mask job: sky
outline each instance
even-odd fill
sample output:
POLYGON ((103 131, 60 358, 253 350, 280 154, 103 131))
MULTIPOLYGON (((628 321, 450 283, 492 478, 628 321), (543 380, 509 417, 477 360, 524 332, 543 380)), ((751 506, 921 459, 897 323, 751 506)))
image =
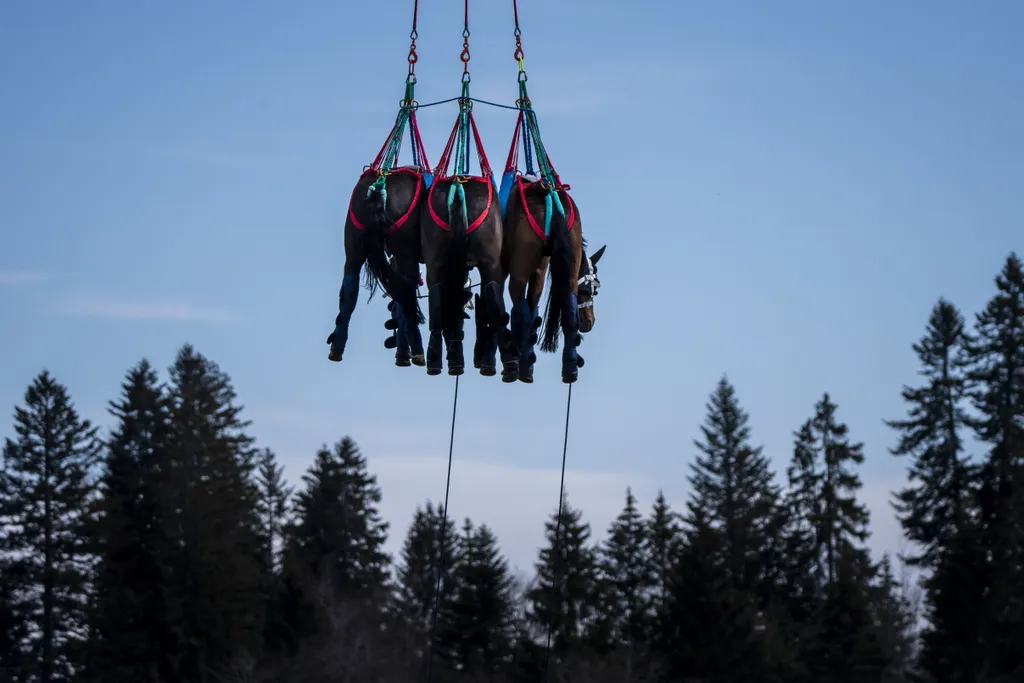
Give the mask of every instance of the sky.
MULTIPOLYGON (((865 453, 862 498, 872 509, 872 551, 899 551, 903 544, 888 501, 908 463, 889 454, 895 437, 882 420, 903 416, 900 386, 917 381, 913 350, 936 300, 944 295, 972 316, 994 291, 992 281, 1010 250, 1024 251, 1019 203, 1024 189, 1024 5, 1017 2, 725 2, 519 0, 529 88, 554 165, 573 191, 591 248, 606 244, 594 329, 579 349, 587 361, 573 390, 566 483, 570 504, 581 508, 600 539, 631 488, 647 511, 659 489, 681 510, 707 396, 724 373, 735 386, 754 435, 781 475, 792 452, 793 434, 827 390, 865 453)), ((443 499, 454 379, 396 366, 384 347, 385 300, 359 303, 343 363, 326 360, 343 264, 342 230, 351 187, 390 131, 403 89, 412 1, 271 3, 64 2, 3 3, 0 15, 0 410, 10 417, 32 378, 45 367, 69 388, 81 414, 103 426, 126 370, 144 357, 164 369, 186 341, 230 373, 260 446, 273 448, 296 484, 319 446, 351 435, 383 487, 382 513, 392 524, 391 550, 397 550, 417 504, 443 499)), ((546 519, 557 505, 566 395, 556 356, 541 354, 533 386, 466 374, 460 382, 450 505, 452 517, 490 524, 514 566, 530 572, 546 519)), ((511 2, 470 0, 472 95, 509 105, 517 98, 511 2)), ((424 104, 459 94, 462 2, 423 0, 420 5, 417 99, 424 104)), ((513 132, 514 112, 478 105, 475 110, 488 155, 500 167, 513 132)), ((420 110, 429 159, 436 162, 456 114, 455 103, 420 110)), ((11 435, 11 417, 3 418, 0 436, 11 435)))

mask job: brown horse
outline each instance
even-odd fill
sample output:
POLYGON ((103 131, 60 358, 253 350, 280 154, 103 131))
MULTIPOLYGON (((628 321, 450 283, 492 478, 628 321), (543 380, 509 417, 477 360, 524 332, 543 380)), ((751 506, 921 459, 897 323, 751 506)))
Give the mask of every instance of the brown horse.
MULTIPOLYGON (((345 257, 344 274, 339 297, 339 309, 334 330, 326 340, 330 346, 329 361, 341 362, 347 341, 349 324, 357 302, 359 278, 362 267, 366 264, 365 287, 372 292, 378 284, 393 300, 411 348, 411 363, 421 366, 425 364, 423 345, 418 326, 424 320, 417 301, 418 268, 421 260, 420 243, 421 208, 428 191, 429 176, 417 168, 408 166, 381 173, 373 169, 364 171, 352 192, 345 227, 345 257), (389 263, 388 252, 392 255, 393 265, 389 263)), ((397 365, 409 365, 410 358, 402 357, 400 348, 395 360, 397 365)))
POLYGON ((604 253, 604 246, 590 259, 586 258, 579 209, 564 187, 554 190, 533 178, 519 175, 515 179, 507 201, 503 256, 503 267, 509 278, 508 289, 512 303, 511 333, 520 357, 519 380, 528 383, 533 382, 533 367, 536 357, 533 349, 541 323, 538 307, 546 275, 550 269, 551 278, 541 350, 545 352, 557 351, 559 332, 565 336, 562 358, 562 382, 574 383, 584 362, 576 348, 582 340, 581 334, 590 331, 594 324, 593 298, 599 285, 595 265, 604 253))
MULTIPOLYGON (((518 357, 508 329, 509 319, 503 296, 505 273, 501 263, 503 228, 496 188, 489 173, 482 176, 435 177, 421 215, 421 249, 427 273, 429 334, 426 358, 427 373, 431 375, 441 374, 441 338, 445 343, 449 375, 463 375, 465 365, 463 349, 466 291, 464 287, 467 271, 475 267, 479 270, 482 301, 487 312, 482 321, 486 339, 501 351, 503 381, 514 382, 518 374, 518 357)), ((493 351, 489 363, 477 366, 483 376, 497 374, 493 351)))

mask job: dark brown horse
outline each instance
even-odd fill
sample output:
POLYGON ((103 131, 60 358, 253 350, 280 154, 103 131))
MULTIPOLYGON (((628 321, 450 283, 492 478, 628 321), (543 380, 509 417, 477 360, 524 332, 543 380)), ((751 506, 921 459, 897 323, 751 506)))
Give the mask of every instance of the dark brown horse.
POLYGON ((548 270, 551 276, 546 315, 540 349, 546 352, 557 351, 559 332, 566 337, 562 355, 562 382, 575 382, 583 362, 576 348, 582 340, 580 334, 590 331, 594 324, 593 298, 599 285, 594 266, 604 253, 604 246, 590 259, 585 257, 580 211, 564 187, 553 192, 544 184, 530 177, 516 176, 508 198, 503 249, 503 267, 509 278, 508 288, 512 303, 511 330, 514 343, 520 355, 519 380, 528 383, 533 382, 534 348, 541 323, 538 306, 548 270))
MULTIPOLYGON (((466 294, 465 283, 467 271, 477 267, 480 276, 481 298, 487 313, 483 320, 485 342, 501 349, 504 381, 515 381, 518 374, 518 357, 508 329, 509 318, 503 296, 505 275, 501 260, 503 233, 497 190, 489 174, 484 176, 458 176, 435 179, 421 214, 421 246, 427 281, 429 332, 426 361, 428 375, 440 374, 442 365, 441 348, 443 338, 449 375, 462 375, 465 367, 463 347, 466 294)), ((478 366, 482 375, 489 376, 496 374, 493 350, 488 364, 478 366)))
MULTIPOLYGON (((421 366, 425 364, 423 345, 418 326, 423 317, 418 305, 416 287, 419 275, 421 210, 428 192, 429 177, 415 167, 402 167, 383 173, 372 169, 364 172, 352 192, 345 227, 345 257, 344 274, 339 296, 339 309, 334 330, 326 340, 330 346, 329 361, 341 362, 347 341, 350 320, 357 302, 360 270, 366 264, 365 287, 372 292, 378 285, 393 299, 411 349, 411 363, 421 366), (389 263, 388 253, 392 254, 393 266, 389 263)), ((409 365, 410 359, 396 355, 396 365, 409 365)))

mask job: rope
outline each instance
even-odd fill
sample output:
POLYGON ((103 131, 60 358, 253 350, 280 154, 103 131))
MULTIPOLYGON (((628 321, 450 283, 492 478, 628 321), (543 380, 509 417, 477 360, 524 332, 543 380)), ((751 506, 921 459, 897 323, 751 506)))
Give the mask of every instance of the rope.
POLYGON ((558 565, 557 560, 561 559, 560 530, 563 507, 566 462, 568 435, 570 419, 571 399, 573 384, 569 383, 568 389, 562 461, 558 510, 556 518, 556 529, 554 549, 556 561, 553 570, 553 592, 555 596, 552 606, 552 612, 548 630, 544 671, 544 679, 545 683, 549 680, 549 670, 551 651, 551 642, 557 610, 561 607, 561 592, 559 588, 558 565))
POLYGON ((424 104, 415 103, 411 105, 400 107, 403 109, 414 109, 423 108, 459 101, 464 99, 474 102, 505 109, 517 111, 525 110, 525 107, 500 104, 473 97, 467 97, 459 96, 424 104))
POLYGON ((437 558, 437 577, 435 589, 435 600, 431 631, 427 676, 427 683, 431 681, 436 639, 436 632, 440 600, 440 594, 443 572, 444 547, 450 487, 454 438, 458 399, 459 377, 457 374, 455 381, 448 461, 448 465, 444 503, 442 514, 440 541, 437 558))

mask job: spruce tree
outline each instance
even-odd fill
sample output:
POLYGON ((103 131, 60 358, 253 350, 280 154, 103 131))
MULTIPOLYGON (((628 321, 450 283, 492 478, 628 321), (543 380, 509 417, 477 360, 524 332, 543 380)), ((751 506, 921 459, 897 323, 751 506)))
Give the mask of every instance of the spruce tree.
POLYGON ((986 645, 986 665, 989 676, 1024 676, 1024 661, 1020 654, 1024 649, 1024 263, 1012 252, 995 281, 997 292, 977 316, 974 339, 969 348, 971 367, 969 374, 973 407, 979 415, 970 421, 976 435, 989 449, 981 466, 979 499, 983 544, 989 554, 991 569, 981 638, 986 645))
POLYGON ((687 521, 689 528, 672 572, 667 599, 661 624, 665 631, 658 639, 662 646, 668 680, 679 681, 694 680, 716 682, 761 680, 763 669, 761 651, 755 633, 755 609, 751 601, 736 590, 729 574, 724 543, 724 533, 712 525, 705 507, 695 504, 687 521))
POLYGON ((703 440, 694 442, 700 452, 692 466, 693 472, 689 479, 693 490, 693 505, 700 507, 710 523, 722 532, 722 551, 726 554, 724 566, 733 585, 739 590, 765 595, 765 578, 769 571, 765 564, 764 554, 770 543, 770 527, 779 495, 767 457, 763 455, 762 448, 750 445, 749 416, 740 406, 733 387, 723 375, 707 403, 707 418, 701 428, 703 440))
POLYGON ((855 498, 861 486, 859 474, 853 468, 863 462, 863 444, 849 441, 847 426, 836 419, 837 406, 826 392, 815 406, 815 416, 805 422, 796 435, 793 459, 789 471, 792 500, 797 505, 797 512, 809 522, 818 556, 818 571, 827 586, 836 580, 840 558, 854 554, 867 555, 863 545, 868 536, 869 510, 855 498))
POLYGON ((678 552, 682 542, 682 532, 677 513, 671 509, 662 491, 660 489, 646 523, 644 555, 649 563, 648 571, 651 578, 651 589, 647 606, 647 637, 656 649, 664 649, 656 642, 664 630, 659 624, 664 610, 669 589, 669 583, 678 552))
POLYGON ((172 609, 178 611, 178 641, 181 652, 179 676, 198 683, 215 680, 237 656, 260 654, 265 606, 261 540, 258 533, 257 492, 253 479, 255 452, 229 377, 213 362, 186 345, 181 348, 170 370, 170 416, 168 501, 172 511, 169 536, 179 548, 169 567, 173 577, 172 609))
POLYGON ((444 512, 442 504, 436 507, 428 500, 424 507, 417 507, 403 544, 400 562, 396 572, 397 583, 395 601, 398 615, 408 626, 424 648, 430 644, 427 638, 432 627, 435 603, 438 593, 438 570, 441 569, 441 599, 439 603, 439 628, 445 629, 445 617, 450 616, 450 604, 456 585, 455 577, 457 548, 460 541, 452 519, 444 519, 444 538, 442 547, 441 531, 444 512))
POLYGON ((265 448, 258 454, 256 478, 257 497, 256 501, 257 531, 261 548, 266 609, 263 637, 265 647, 272 651, 281 651, 291 640, 293 635, 289 627, 287 611, 289 599, 288 588, 282 569, 285 528, 288 524, 289 502, 293 490, 284 480, 283 467, 279 465, 272 450, 265 448))
POLYGON ((467 519, 463 527, 455 573, 455 589, 450 609, 450 618, 445 625, 450 659, 462 671, 480 676, 493 675, 509 660, 514 633, 513 586, 506 560, 501 555, 496 537, 486 525, 476 527, 467 519))
POLYGON ((571 507, 565 495, 560 516, 556 513, 545 524, 546 546, 541 549, 536 567, 537 574, 536 583, 528 593, 531 621, 546 636, 551 631, 551 646, 554 658, 562 658, 571 650, 578 651, 587 650, 591 628, 598 614, 597 593, 597 559, 595 549, 589 545, 591 533, 589 524, 583 521, 581 511, 571 507))
POLYGON ((650 625, 648 617, 648 606, 655 577, 651 561, 648 557, 647 530, 631 490, 627 488, 625 506, 609 529, 607 538, 601 549, 600 564, 604 598, 602 610, 609 623, 609 629, 613 645, 626 651, 626 671, 631 673, 637 652, 647 641, 650 625))
POLYGON ((176 553, 169 524, 170 511, 165 500, 168 467, 169 404, 154 370, 145 359, 128 371, 119 400, 111 402, 109 410, 116 422, 106 445, 93 539, 98 556, 92 614, 93 640, 89 676, 90 680, 148 680, 155 675, 165 679, 173 675, 173 652, 168 652, 173 641, 172 618, 164 599, 170 587, 168 571, 176 553))
POLYGON ((926 584, 925 603, 926 627, 921 635, 921 649, 918 661, 918 667, 930 683, 971 683, 982 680, 987 670, 984 635, 985 615, 982 606, 988 592, 990 569, 979 522, 970 520, 955 530, 938 554, 935 567, 926 584))
POLYGON ((966 422, 964 407, 967 391, 965 345, 968 339, 963 316, 955 306, 941 298, 932 310, 925 335, 912 346, 920 362, 924 385, 917 387, 903 387, 902 396, 908 406, 907 419, 886 421, 888 425, 900 433, 899 443, 891 452, 898 456, 910 456, 909 485, 897 493, 895 506, 906 537, 923 548, 921 554, 906 557, 910 564, 933 567, 938 554, 948 539, 966 519, 971 505, 972 468, 965 457, 960 433, 966 422))
MULTIPOLYGON (((5 683, 17 683, 27 678, 32 670, 30 666, 30 654, 25 646, 30 633, 28 615, 26 611, 28 606, 19 591, 26 584, 25 575, 27 567, 23 564, 16 564, 8 555, 5 547, 0 545, 0 670, 7 678, 0 678, 5 683)), ((0 541, 6 541, 6 537, 0 534, 0 541)), ((0 507, 4 499, 0 498, 0 507)))
POLYGON ((905 683, 911 679, 916 652, 916 616, 913 607, 904 592, 904 587, 895 576, 890 556, 886 553, 879 564, 876 580, 870 590, 868 599, 883 666, 880 679, 880 683, 905 683))
POLYGON ((825 595, 816 618, 817 632, 810 653, 810 669, 815 680, 843 683, 875 683, 881 680, 886 662, 871 609, 870 584, 872 569, 865 554, 848 543, 835 544, 834 573, 825 589, 825 595))
POLYGON ((21 642, 6 646, 13 650, 7 658, 23 667, 18 679, 52 683, 72 680, 80 670, 87 628, 87 608, 93 559, 85 542, 88 519, 86 513, 93 500, 95 486, 91 472, 100 455, 101 444, 91 423, 79 416, 66 388, 44 369, 33 381, 24 393, 24 407, 15 407, 15 439, 5 439, 0 485, 0 555, 4 571, 2 586, 9 620, 13 621, 14 634, 22 633, 21 642))
POLYGON ((378 509, 382 494, 375 477, 367 471, 366 460, 352 439, 345 436, 329 450, 325 445, 317 452, 315 463, 302 478, 306 487, 295 495, 295 522, 288 538, 296 560, 320 579, 326 579, 339 595, 363 598, 382 595, 387 582, 390 559, 383 549, 389 525, 381 519, 378 509))
POLYGON ((261 541, 264 565, 269 572, 277 572, 280 568, 281 547, 289 509, 289 500, 294 490, 284 480, 283 467, 278 464, 275 453, 266 447, 258 454, 256 482, 258 493, 256 507, 259 523, 258 529, 261 541))

